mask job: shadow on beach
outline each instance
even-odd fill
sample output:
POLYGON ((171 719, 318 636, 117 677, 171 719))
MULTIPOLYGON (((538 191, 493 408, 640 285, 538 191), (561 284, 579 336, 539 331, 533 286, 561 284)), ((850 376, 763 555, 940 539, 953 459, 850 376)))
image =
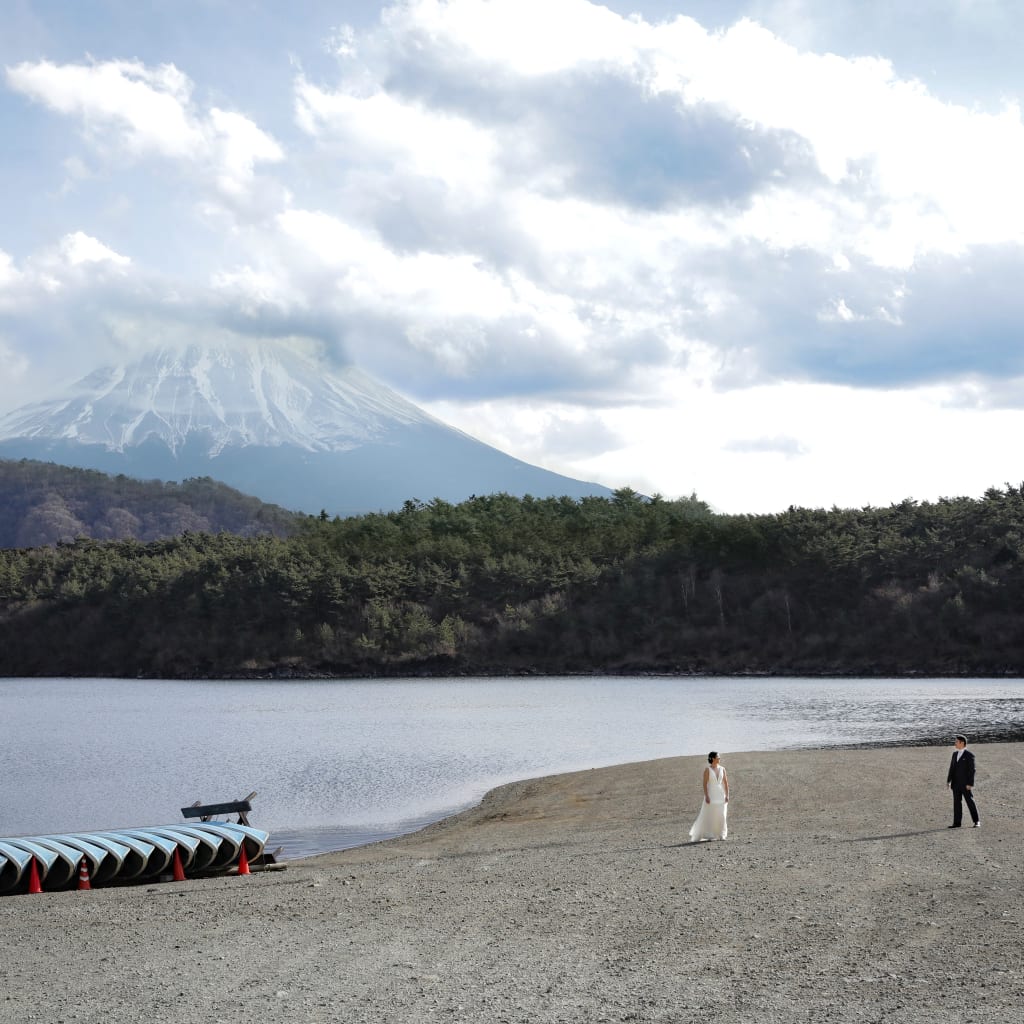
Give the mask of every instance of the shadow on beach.
POLYGON ((869 836, 854 837, 845 839, 834 840, 841 843, 849 843, 878 841, 888 839, 901 838, 932 834, 946 831, 946 826, 927 829, 869 836))

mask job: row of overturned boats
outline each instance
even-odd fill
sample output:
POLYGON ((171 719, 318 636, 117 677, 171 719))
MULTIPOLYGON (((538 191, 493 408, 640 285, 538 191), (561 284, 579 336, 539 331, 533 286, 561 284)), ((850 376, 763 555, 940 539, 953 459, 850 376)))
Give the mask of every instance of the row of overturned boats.
POLYGON ((205 821, 197 823, 0 839, 0 895, 27 892, 34 869, 41 889, 51 891, 74 888, 78 882, 84 858, 91 886, 139 883, 173 875, 176 869, 192 876, 226 874, 237 868, 241 859, 248 863, 259 862, 270 834, 246 824, 205 821))

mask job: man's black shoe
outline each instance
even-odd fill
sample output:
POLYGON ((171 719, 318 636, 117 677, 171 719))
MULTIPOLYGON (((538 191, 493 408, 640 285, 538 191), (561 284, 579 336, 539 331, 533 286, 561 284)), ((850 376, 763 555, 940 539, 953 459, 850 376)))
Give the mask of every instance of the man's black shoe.
POLYGON ((952 824, 948 826, 946 827, 948 828, 960 828, 961 826, 962 825, 952 824))

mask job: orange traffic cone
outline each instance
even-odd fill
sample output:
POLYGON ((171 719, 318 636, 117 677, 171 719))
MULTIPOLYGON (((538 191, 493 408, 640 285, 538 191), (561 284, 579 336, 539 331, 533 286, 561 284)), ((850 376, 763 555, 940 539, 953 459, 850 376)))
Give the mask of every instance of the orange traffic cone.
POLYGON ((34 894, 41 893, 42 891, 36 859, 33 856, 30 866, 28 894, 34 894))
POLYGON ((185 881, 185 876, 178 847, 176 846, 174 851, 173 866, 173 881, 185 881))
POLYGON ((238 864, 238 875, 250 875, 251 873, 245 848, 244 841, 240 846, 240 852, 238 864))
POLYGON ((88 867, 87 858, 83 856, 81 860, 77 889, 78 891, 91 890, 91 886, 88 867))

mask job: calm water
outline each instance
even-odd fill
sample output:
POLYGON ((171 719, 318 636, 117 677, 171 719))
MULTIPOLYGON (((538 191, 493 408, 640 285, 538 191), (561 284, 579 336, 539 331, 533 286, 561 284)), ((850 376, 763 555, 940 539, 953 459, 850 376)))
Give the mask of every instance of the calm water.
POLYGON ((180 809, 190 803, 230 800, 257 791, 251 820, 272 833, 270 846, 283 845, 285 858, 347 847, 409 830, 476 802, 488 788, 523 777, 682 754, 866 743, 947 740, 953 730, 977 737, 1018 734, 1024 724, 1024 680, 870 680, 603 678, 501 679, 270 682, 0 679, 2 714, 0 836, 161 824, 180 820, 180 809))

